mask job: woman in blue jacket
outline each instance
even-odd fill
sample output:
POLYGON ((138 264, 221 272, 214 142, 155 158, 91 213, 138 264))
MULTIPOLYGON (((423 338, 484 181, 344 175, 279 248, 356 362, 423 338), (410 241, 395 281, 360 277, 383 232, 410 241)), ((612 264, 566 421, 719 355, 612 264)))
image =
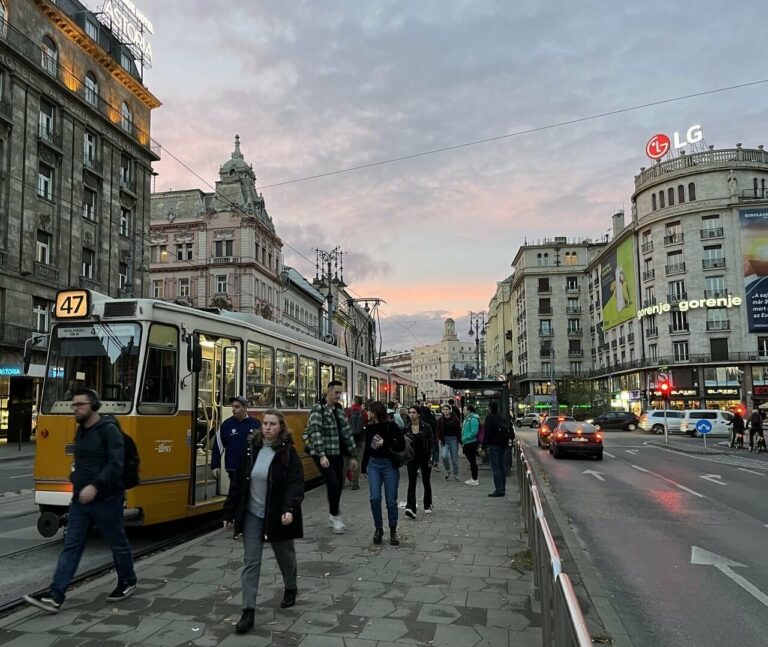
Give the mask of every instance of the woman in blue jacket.
POLYGON ((480 426, 480 421, 479 416, 475 413, 475 409, 474 405, 469 404, 464 406, 464 420, 462 428, 461 440, 463 451, 469 462, 471 474, 471 478, 465 481, 465 484, 475 486, 479 485, 477 460, 478 446, 478 437, 480 426))

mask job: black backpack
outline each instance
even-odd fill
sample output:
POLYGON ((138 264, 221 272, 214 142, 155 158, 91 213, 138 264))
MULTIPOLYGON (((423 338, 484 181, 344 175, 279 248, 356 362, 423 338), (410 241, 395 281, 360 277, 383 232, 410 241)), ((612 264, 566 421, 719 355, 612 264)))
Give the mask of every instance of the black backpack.
POLYGON ((136 487, 140 482, 139 473, 140 459, 137 447, 133 439, 122 430, 117 419, 111 416, 103 416, 111 423, 115 425, 122 436, 124 445, 123 467, 122 480, 123 487, 127 490, 136 487))
POLYGON ((361 410, 352 410, 349 420, 349 425, 354 439, 356 443, 360 443, 363 439, 364 433, 362 425, 362 414, 361 410))

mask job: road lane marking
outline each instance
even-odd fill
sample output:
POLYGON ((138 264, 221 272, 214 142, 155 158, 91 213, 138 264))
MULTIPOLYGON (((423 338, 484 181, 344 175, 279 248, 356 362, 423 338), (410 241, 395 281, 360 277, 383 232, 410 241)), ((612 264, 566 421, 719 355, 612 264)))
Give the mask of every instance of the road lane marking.
POLYGON ((705 498, 705 496, 699 493, 698 493, 691 489, 686 487, 681 484, 675 483, 673 482, 677 487, 696 496, 700 498, 705 498))
POLYGON ((721 475, 715 474, 708 474, 706 475, 701 475, 698 477, 723 486, 728 485, 721 480, 721 475))
POLYGON ((631 467, 642 472, 649 473, 649 470, 646 469, 636 465, 632 464, 631 467))
POLYGON ((604 455, 609 456, 607 457, 615 458, 615 455, 612 454, 604 451, 604 455))
POLYGON ((6 477, 9 479, 15 479, 32 477, 34 475, 31 473, 29 474, 25 474, 13 476, 6 477))
POLYGON ((636 455, 637 454, 639 450, 633 449, 627 449, 626 452, 632 455, 636 455))
POLYGON ((590 474, 594 476, 596 478, 601 481, 605 481, 605 480, 602 475, 602 473, 591 470, 586 470, 582 473, 586 474, 590 474))
POLYGON ((765 473, 752 470, 740 467, 736 469, 750 473, 764 476, 766 474, 765 473))
POLYGON ((691 564, 706 565, 713 566, 754 597, 768 608, 768 596, 747 580, 733 571, 732 567, 746 568, 746 566, 740 563, 703 549, 696 546, 692 546, 691 559, 691 564))
POLYGON ((706 498, 705 496, 679 483, 660 474, 633 464, 631 466, 639 471, 647 473, 671 484, 678 488, 683 490, 691 494, 700 498, 706 498))

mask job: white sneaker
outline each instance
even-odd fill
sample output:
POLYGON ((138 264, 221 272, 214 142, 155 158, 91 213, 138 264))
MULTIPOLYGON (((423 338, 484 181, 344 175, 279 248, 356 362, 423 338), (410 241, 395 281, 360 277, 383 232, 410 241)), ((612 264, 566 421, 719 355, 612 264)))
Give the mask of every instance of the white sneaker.
POLYGON ((425 514, 432 514, 433 510, 433 509, 430 505, 430 507, 424 509, 425 514))
POLYGON ((479 484, 479 480, 471 479, 471 478, 467 480, 466 479, 465 484, 472 486, 478 486, 479 484))
POLYGON ((336 516, 330 515, 329 520, 331 527, 333 533, 338 534, 342 534, 346 531, 346 527, 342 520, 340 516, 336 516))
POLYGON ((413 519, 417 518, 416 517, 416 513, 412 510, 410 508, 406 508, 405 511, 405 515, 410 518, 413 519))

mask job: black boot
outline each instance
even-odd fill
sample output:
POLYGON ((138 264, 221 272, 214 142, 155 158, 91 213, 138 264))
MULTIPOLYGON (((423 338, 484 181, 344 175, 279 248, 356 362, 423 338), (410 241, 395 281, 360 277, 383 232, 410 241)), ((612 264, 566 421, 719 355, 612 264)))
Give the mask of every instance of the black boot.
POLYGON ((394 546, 398 546, 400 543, 399 539, 397 534, 396 527, 391 527, 390 530, 390 545, 394 546))
POLYGON ((237 624, 235 629, 236 633, 241 634, 245 633, 254 626, 255 614, 254 609, 244 609, 242 613, 241 617, 237 624))
POLYGON ((380 528, 376 528, 374 534, 373 539, 373 543, 376 544, 381 544, 382 542, 383 533, 383 529, 379 527, 380 528))
POLYGON ((292 607, 295 605, 297 594, 297 589, 285 589, 283 598, 280 604, 280 608, 287 608, 292 607))

